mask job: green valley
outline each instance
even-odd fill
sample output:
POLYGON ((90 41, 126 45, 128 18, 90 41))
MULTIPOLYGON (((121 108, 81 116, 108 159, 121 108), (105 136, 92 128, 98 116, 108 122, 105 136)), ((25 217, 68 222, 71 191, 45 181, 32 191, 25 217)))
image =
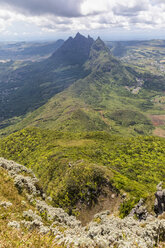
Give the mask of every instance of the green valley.
POLYGON ((132 200, 133 205, 142 197, 146 199, 154 193, 156 186, 159 182, 164 180, 165 173, 164 169, 165 155, 165 140, 161 138, 143 136, 135 138, 125 138, 118 136, 111 135, 105 132, 73 133, 52 131, 37 129, 25 129, 1 140, 0 147, 0 156, 14 160, 27 166, 33 170, 40 179, 43 186, 47 193, 52 196, 55 206, 73 209, 79 201, 85 204, 93 205, 106 184, 120 192, 128 192, 128 199, 132 200))
MULTIPOLYGON (((75 75, 70 66, 67 68, 66 85, 64 80, 62 86, 58 86, 63 78, 63 71, 59 69, 59 78, 56 83, 46 83, 40 84, 39 89, 48 91, 50 86, 50 91, 45 95, 48 101, 35 111, 29 110, 27 114, 10 120, 6 119, 0 123, 3 126, 10 126, 1 130, 1 134, 5 135, 29 126, 33 126, 58 130, 78 132, 81 131, 90 131, 94 130, 111 132, 113 134, 118 134, 130 136, 153 134, 155 126, 153 120, 153 116, 164 116, 164 99, 165 80, 163 76, 159 76, 146 72, 136 70, 130 66, 125 66, 117 59, 111 55, 109 50, 102 41, 98 38, 93 44, 90 49, 90 53, 85 55, 84 59, 86 62, 78 68, 83 68, 82 72, 88 74, 81 79, 77 80, 74 78, 68 81, 69 74, 75 75), (56 86, 64 88, 57 89, 62 92, 51 97, 52 93, 57 90, 56 86)), ((61 56, 61 50, 57 53, 55 59, 52 57, 45 63, 54 63, 55 68, 59 60, 64 60, 61 56)), ((77 39, 88 42, 92 42, 91 38, 87 39, 78 34, 74 40, 68 40, 64 48, 68 50, 68 42, 77 42, 77 39)), ((72 63, 83 63, 83 60, 77 61, 82 55, 77 55, 72 63)), ((74 69, 79 77, 81 75, 77 66, 74 69)), ((159 127, 164 129, 164 120, 159 127)), ((65 56, 71 57, 68 52, 65 56)), ((23 105, 18 105, 22 110, 23 105)), ((13 105, 16 111, 17 106, 13 105)), ((86 49, 89 53, 89 48, 86 49)), ((66 58, 65 63, 68 63, 66 58)), ((37 90, 36 94, 39 96, 37 90)), ((26 102, 26 96, 24 101, 26 102)))

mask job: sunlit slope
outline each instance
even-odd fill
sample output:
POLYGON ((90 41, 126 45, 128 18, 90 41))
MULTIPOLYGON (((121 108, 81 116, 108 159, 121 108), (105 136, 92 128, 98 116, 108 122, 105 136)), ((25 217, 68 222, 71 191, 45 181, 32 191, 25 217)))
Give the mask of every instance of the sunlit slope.
POLYGON ((124 138, 117 136, 113 136, 105 132, 76 133, 78 134, 52 131, 37 129, 26 129, 13 134, 1 140, 0 145, 0 156, 17 161, 31 168, 41 180, 44 188, 52 197, 55 205, 67 208, 73 207, 81 200, 85 203, 92 203, 98 196, 104 186, 108 184, 115 188, 121 192, 127 192, 130 199, 134 202, 143 197, 145 198, 155 192, 156 186, 160 181, 164 181, 165 171, 165 140, 160 138, 143 136, 134 138, 124 138))

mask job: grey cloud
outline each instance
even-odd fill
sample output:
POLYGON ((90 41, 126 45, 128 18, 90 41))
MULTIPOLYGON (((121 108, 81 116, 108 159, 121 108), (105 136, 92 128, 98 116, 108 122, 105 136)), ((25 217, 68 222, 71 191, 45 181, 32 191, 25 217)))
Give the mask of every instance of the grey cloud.
POLYGON ((99 23, 102 24, 117 24, 116 21, 111 20, 109 17, 105 17, 103 16, 99 18, 99 23))
POLYGON ((158 4, 165 4, 165 0, 151 0, 151 3, 155 5, 158 4))
POLYGON ((23 12, 24 13, 32 15, 36 15, 51 14, 59 16, 72 17, 77 17, 81 16, 81 9, 80 11, 81 3, 85 0, 13 0, 0 0, 0 4, 2 5, 6 5, 11 6, 11 7, 23 12))
POLYGON ((66 17, 62 17, 52 16, 48 18, 49 22, 53 24, 54 25, 55 24, 68 25, 69 23, 69 25, 73 23, 72 19, 70 17, 70 19, 66 17))
POLYGON ((7 21, 8 20, 11 18, 10 15, 5 13, 6 14, 0 14, 0 19, 7 21))
POLYGON ((43 29, 44 28, 50 30, 56 30, 54 29, 58 30, 57 29, 61 30, 66 29, 66 30, 70 29, 66 26, 69 24, 72 24, 72 22, 70 22, 70 21, 66 23, 66 21, 61 21, 57 20, 55 21, 54 22, 54 23, 43 24, 41 25, 43 29))
POLYGON ((99 23, 102 24, 109 24, 109 20, 106 20, 108 19, 102 16, 99 20, 99 23))
POLYGON ((48 24, 41 27, 44 29, 51 30, 58 30, 63 32, 64 31, 69 31, 70 30, 67 26, 63 25, 59 25, 55 24, 54 25, 52 24, 48 24))
POLYGON ((130 19, 130 23, 133 24, 142 24, 155 25, 155 24, 154 20, 146 20, 142 18, 136 17, 134 17, 130 19))
POLYGON ((146 11, 148 9, 148 5, 146 4, 136 3, 138 4, 132 7, 128 7, 123 5, 119 5, 113 8, 113 11, 115 15, 126 16, 136 16, 138 15, 140 11, 146 11))
POLYGON ((56 20, 56 22, 54 23, 59 24, 66 25, 74 23, 70 20, 56 20))

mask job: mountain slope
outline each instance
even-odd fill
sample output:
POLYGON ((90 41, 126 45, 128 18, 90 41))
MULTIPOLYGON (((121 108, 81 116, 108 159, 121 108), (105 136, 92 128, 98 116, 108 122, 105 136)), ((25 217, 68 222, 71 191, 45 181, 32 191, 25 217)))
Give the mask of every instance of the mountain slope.
MULTIPOLYGON (((152 247, 156 247, 163 248, 165 239, 164 233, 165 231, 165 219, 163 214, 157 218, 153 214, 141 222, 137 217, 136 213, 123 219, 119 218, 116 214, 112 214, 114 210, 113 202, 120 197, 114 191, 110 191, 110 196, 104 191, 104 198, 108 198, 106 211, 97 213, 92 221, 85 226, 72 215, 70 217, 62 208, 56 208, 51 205, 51 197, 47 197, 40 188, 36 189, 38 181, 33 172, 25 167, 15 162, 0 158, 0 181, 1 185, 0 192, 0 245, 3 247, 20 248, 24 247, 47 248, 63 248, 67 246, 69 248, 78 247, 82 248, 87 247, 107 247, 136 248, 137 246, 145 248, 152 247)), ((140 211, 147 208, 142 200, 137 204, 141 206, 136 208, 140 211)), ((103 204, 103 194, 100 199, 100 203, 103 204)), ((127 205, 126 198, 125 199, 123 205, 127 205)), ((99 173, 98 168, 95 172, 99 173)), ((149 203, 152 204, 151 198, 149 203)), ((89 183, 87 186, 90 187, 89 183)))
POLYGON ((90 50, 92 45, 94 41, 89 35, 88 38, 87 38, 83 36, 79 33, 74 37, 76 38, 69 37, 69 38, 58 51, 53 54, 50 58, 50 63, 53 63, 53 66, 58 67, 61 65, 66 66, 75 65, 79 64, 80 65, 84 64, 85 62, 89 57, 90 50))
POLYGON ((82 78, 88 74, 89 72, 83 68, 82 64, 88 58, 88 54, 93 41, 90 37, 86 38, 77 33, 76 38, 70 38, 49 58, 41 62, 36 62, 26 66, 10 71, 6 74, 1 77, 0 86, 0 99, 1 103, 0 108, 0 115, 2 119, 6 119, 10 117, 22 115, 33 109, 33 110, 44 104, 51 97, 66 88, 78 79, 82 78), (77 49, 75 54, 74 49, 77 49))
MULTIPOLYGON (((91 47, 88 60, 83 65, 86 71, 90 71, 89 75, 80 80, 78 80, 65 90, 51 98, 45 105, 33 112, 28 114, 24 119, 17 124, 3 132, 11 132, 29 126, 35 126, 45 128, 49 128, 57 130, 76 131, 81 131, 104 130, 124 135, 151 134, 154 127, 151 122, 150 116, 155 113, 164 115, 164 105, 157 104, 155 99, 158 95, 162 97, 164 93, 160 91, 158 87, 158 91, 153 90, 148 83, 151 79, 145 75, 139 73, 128 67, 126 67, 118 60, 111 55, 108 49, 102 41, 98 38, 91 47)), ((152 80, 152 85, 156 85, 157 81, 153 79, 152 80)))
POLYGON ((164 103, 160 104, 156 99, 163 98, 164 94, 165 81, 163 77, 141 72, 123 64, 111 55, 109 50, 99 37, 95 42, 91 37, 85 38, 78 33, 74 39, 70 37, 59 50, 58 50, 47 60, 34 66, 35 75, 39 74, 40 80, 36 83, 34 74, 26 73, 31 75, 31 78, 35 82, 32 88, 27 83, 14 100, 11 106, 12 99, 3 106, 3 111, 7 112, 7 108, 13 109, 13 117, 17 112, 18 117, 24 108, 24 113, 29 112, 26 116, 22 118, 1 122, 2 127, 14 123, 8 128, 0 132, 4 134, 29 126, 35 126, 45 128, 49 128, 57 130, 80 131, 104 130, 124 135, 150 134, 154 131, 153 115, 158 114, 163 116, 165 114, 164 107, 164 103), (44 104, 45 100, 49 102, 44 104), (34 107, 38 109, 33 111, 34 107), (43 107, 38 108, 41 104, 43 107), (19 102, 23 103, 20 106, 19 102))
MULTIPOLYGON (((76 133, 51 131, 31 128, 20 131, 8 136, 7 138, 1 139, 0 146, 0 156, 17 161, 32 169, 40 180, 44 189, 53 199, 54 205, 74 210, 78 205, 79 201, 84 204, 95 206, 97 199, 104 191, 108 184, 111 189, 115 189, 121 192, 127 192, 128 196, 128 207, 130 208, 140 198, 146 198, 155 191, 156 186, 160 181, 164 181, 165 172, 164 168, 165 154, 165 140, 160 138, 143 136, 134 138, 126 138, 118 136, 113 136, 105 132, 76 133)), ((121 209, 121 214, 126 214, 127 209, 121 209)))
MULTIPOLYGON (((21 194, 16 186, 15 181, 11 176, 10 173, 7 173, 7 168, 4 169, 5 165, 8 164, 18 166, 16 163, 9 161, 0 158, 0 182, 1 186, 0 191, 0 247, 8 247, 12 248, 17 247, 23 247, 27 248, 29 247, 42 248, 40 247, 47 248, 53 247, 56 248, 62 248, 63 246, 56 245, 51 235, 44 235, 39 232, 37 225, 37 221, 31 225, 31 228, 28 227, 27 222, 28 218, 31 222, 32 220, 29 215, 24 216, 24 212, 31 214, 31 217, 36 217, 36 210, 34 204, 28 200, 26 187, 21 194)), ((17 168, 16 176, 21 176, 17 168)), ((22 171, 22 176, 25 176, 26 167, 23 174, 22 171)), ((14 172, 10 168, 10 172, 14 172)), ((27 176, 32 176, 28 174, 27 176)))

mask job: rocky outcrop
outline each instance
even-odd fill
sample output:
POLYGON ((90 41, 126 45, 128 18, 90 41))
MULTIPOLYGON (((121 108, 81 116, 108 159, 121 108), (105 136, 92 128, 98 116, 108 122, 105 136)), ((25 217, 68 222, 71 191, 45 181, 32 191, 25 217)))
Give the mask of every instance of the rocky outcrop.
POLYGON ((29 169, 24 166, 17 163, 13 161, 4 159, 5 158, 0 158, 0 167, 6 170, 11 177, 14 178, 14 183, 20 193, 25 189, 29 195, 30 194, 33 198, 33 196, 40 195, 42 196, 43 194, 44 193, 40 190, 36 188, 36 186, 38 182, 38 180, 34 174, 31 169, 29 169), (27 176, 22 175, 22 173, 26 174, 27 176))
POLYGON ((108 211, 95 215, 95 221, 92 221, 89 225, 83 228, 82 227, 70 229, 66 229, 63 233, 55 235, 57 240, 58 244, 64 244, 69 248, 72 244, 74 248, 75 247, 98 247, 103 248, 107 247, 118 248, 135 248, 139 247, 148 248, 155 247, 159 241, 165 239, 165 220, 160 220, 153 217, 146 221, 140 222, 132 217, 128 217, 124 219, 121 219, 114 216, 110 216, 108 211), (99 221, 100 222, 96 221, 99 217, 99 221))
POLYGON ((79 221, 73 216, 69 216, 63 209, 59 208, 55 208, 51 206, 46 204, 46 202, 38 200, 37 199, 36 204, 37 209, 41 214, 44 213, 45 213, 46 217, 48 221, 55 221, 57 225, 58 224, 66 225, 67 227, 71 227, 75 228, 80 226, 81 225, 80 221, 79 221))
POLYGON ((38 232, 45 234, 49 232, 50 230, 50 228, 44 225, 43 222, 42 218, 38 214, 33 212, 32 210, 27 210, 29 211, 24 211, 23 214, 23 218, 24 216, 25 220, 21 221, 22 226, 23 225, 30 230, 37 229, 40 231, 38 232))
POLYGON ((23 189, 26 189, 30 194, 35 195, 39 195, 40 193, 40 191, 37 191, 35 184, 38 182, 38 179, 34 177, 35 178, 27 177, 26 175, 26 177, 22 175, 17 175, 16 177, 15 175, 14 182, 14 183, 20 193, 23 189))
POLYGON ((155 194, 156 200, 155 198, 154 210, 157 216, 161 214, 165 211, 165 189, 162 189, 162 182, 160 182, 157 186, 157 192, 155 194))
POLYGON ((108 246, 109 247, 119 247, 123 248, 128 247, 132 248, 135 247, 141 247, 145 248, 150 247, 154 247, 156 244, 160 236, 164 234, 165 228, 165 221, 160 221, 155 218, 146 221, 140 222, 136 220, 132 217, 129 217, 122 219, 112 216, 101 215, 99 220, 101 220, 99 224, 97 224, 93 222, 89 225, 88 235, 97 242, 98 239, 104 241, 108 246))
POLYGON ((4 159, 5 158, 0 158, 0 167, 1 167, 8 171, 9 175, 14 177, 23 172, 27 172, 26 173, 31 175, 31 176, 35 177, 34 172, 33 174, 32 170, 29 169, 24 166, 17 163, 13 161, 4 159))
POLYGON ((141 198, 140 200, 136 206, 132 209, 129 215, 129 217, 133 217, 135 214, 136 216, 140 221, 142 220, 146 220, 148 216, 148 214, 147 210, 145 206, 143 206, 144 202, 143 198, 142 200, 141 198))

